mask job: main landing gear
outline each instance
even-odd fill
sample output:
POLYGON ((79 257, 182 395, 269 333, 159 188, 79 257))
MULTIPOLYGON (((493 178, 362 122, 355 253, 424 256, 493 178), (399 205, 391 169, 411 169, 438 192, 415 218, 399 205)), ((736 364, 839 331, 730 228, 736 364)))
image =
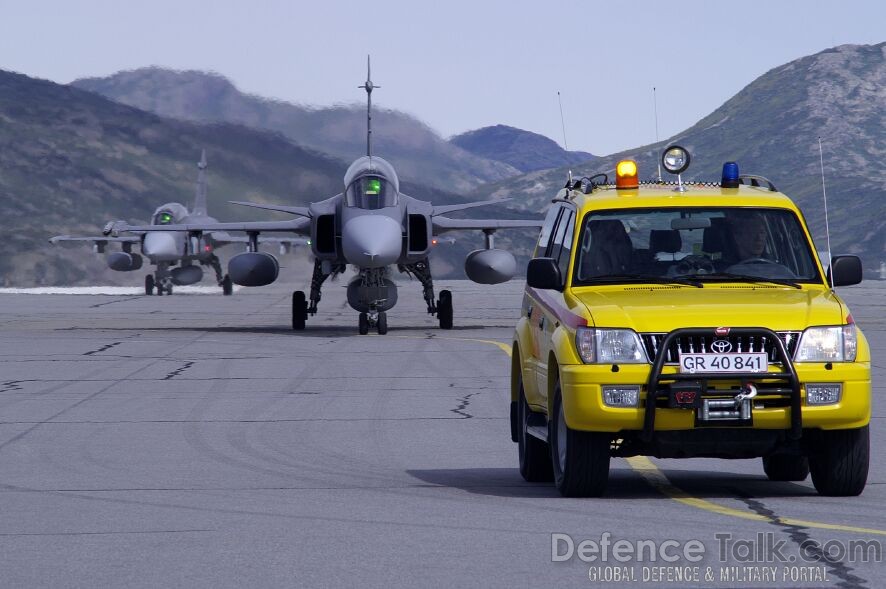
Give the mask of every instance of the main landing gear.
POLYGON ((317 305, 321 298, 321 291, 322 285, 329 276, 344 272, 345 264, 332 264, 315 260, 311 284, 310 299, 307 298, 304 291, 294 291, 292 295, 292 330, 305 330, 307 317, 317 312, 317 305))
POLYGON ((230 276, 226 274, 222 275, 222 270, 219 258, 213 254, 208 263, 211 265, 216 275, 217 284, 222 287, 223 295, 228 296, 232 295, 233 291, 233 285, 230 276))
POLYGON ((453 326, 453 313, 452 296, 450 290, 441 290, 439 299, 435 301, 433 281, 429 265, 429 260, 426 258, 413 264, 398 266, 399 270, 417 278, 421 283, 423 287, 423 295, 427 305, 427 312, 430 314, 436 314, 441 329, 451 329, 453 326))
POLYGON ((452 329, 453 325, 453 313, 452 296, 450 290, 442 290, 436 306, 436 312, 439 323, 440 329, 452 329))

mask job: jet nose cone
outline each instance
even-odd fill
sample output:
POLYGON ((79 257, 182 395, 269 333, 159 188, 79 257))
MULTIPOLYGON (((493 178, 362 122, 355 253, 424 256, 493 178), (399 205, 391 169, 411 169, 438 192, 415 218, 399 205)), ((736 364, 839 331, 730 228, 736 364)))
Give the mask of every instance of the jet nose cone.
POLYGON ((154 260, 169 261, 179 259, 182 254, 179 247, 177 234, 173 232, 150 232, 145 235, 142 246, 142 253, 154 260))
POLYGON ((402 247, 402 225, 391 218, 381 215, 362 215, 348 220, 343 228, 342 241, 343 252, 348 263, 364 268, 376 268, 391 265, 399 259, 402 247))

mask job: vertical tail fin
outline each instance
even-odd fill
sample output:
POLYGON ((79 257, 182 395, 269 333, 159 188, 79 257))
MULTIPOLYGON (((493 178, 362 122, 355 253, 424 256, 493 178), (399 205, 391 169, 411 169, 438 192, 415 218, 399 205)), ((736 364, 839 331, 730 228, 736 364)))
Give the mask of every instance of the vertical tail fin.
POLYGON ((367 79, 364 85, 358 87, 366 90, 367 96, 367 155, 370 159, 370 164, 371 162, 371 94, 373 89, 381 87, 373 84, 371 80, 371 73, 370 56, 367 54, 367 79))
POLYGON ((198 176, 196 184, 196 191, 194 204, 192 213, 199 215, 207 215, 207 188, 206 171, 207 165, 205 149, 201 152, 201 161, 197 164, 198 170, 198 176))

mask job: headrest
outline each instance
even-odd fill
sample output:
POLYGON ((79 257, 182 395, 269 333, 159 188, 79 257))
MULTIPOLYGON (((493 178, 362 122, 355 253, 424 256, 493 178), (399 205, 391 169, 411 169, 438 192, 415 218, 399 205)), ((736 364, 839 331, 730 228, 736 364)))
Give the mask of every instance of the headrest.
POLYGON ((598 240, 606 240, 619 239, 627 236, 623 223, 619 220, 615 219, 605 219, 601 220, 593 220, 588 224, 594 238, 598 240))
POLYGON ((707 253, 713 253, 724 252, 726 235, 728 231, 725 218, 711 218, 711 226, 704 229, 703 238, 702 250, 707 253))
POLYGON ((650 251, 654 254, 660 252, 671 253, 675 253, 680 251, 682 245, 682 241, 678 230, 650 230, 650 251))

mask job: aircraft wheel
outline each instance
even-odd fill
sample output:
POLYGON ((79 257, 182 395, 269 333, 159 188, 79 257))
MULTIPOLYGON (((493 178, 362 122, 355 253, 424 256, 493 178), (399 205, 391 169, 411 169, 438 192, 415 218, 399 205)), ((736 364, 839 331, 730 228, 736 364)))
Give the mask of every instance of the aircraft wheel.
POLYGON ((292 297, 292 326, 293 330, 304 330, 306 325, 307 313, 307 306, 305 293, 302 291, 294 291, 292 297))
POLYGON ((367 313, 359 313, 358 325, 359 335, 367 335, 369 330, 369 322, 367 313))
POLYGON ((226 296, 232 295, 233 289, 233 285, 230 276, 226 274, 223 279, 221 285, 223 290, 223 294, 226 296))
POLYGON ((452 296, 450 290, 442 290, 437 305, 437 313, 439 324, 441 329, 451 329, 453 326, 453 313, 452 296))
POLYGON ((173 288, 172 284, 170 284, 165 288, 167 295, 172 295, 173 293, 173 288))
POLYGON ((156 284, 156 292, 157 296, 162 296, 164 293, 164 289, 162 285, 162 283, 158 282, 156 284))
POLYGON ((149 274, 145 278, 145 295, 153 295, 155 284, 153 276, 149 274))
POLYGON ((376 325, 378 334, 383 335, 387 333, 388 329, 386 314, 385 312, 381 312, 378 316, 376 325))

